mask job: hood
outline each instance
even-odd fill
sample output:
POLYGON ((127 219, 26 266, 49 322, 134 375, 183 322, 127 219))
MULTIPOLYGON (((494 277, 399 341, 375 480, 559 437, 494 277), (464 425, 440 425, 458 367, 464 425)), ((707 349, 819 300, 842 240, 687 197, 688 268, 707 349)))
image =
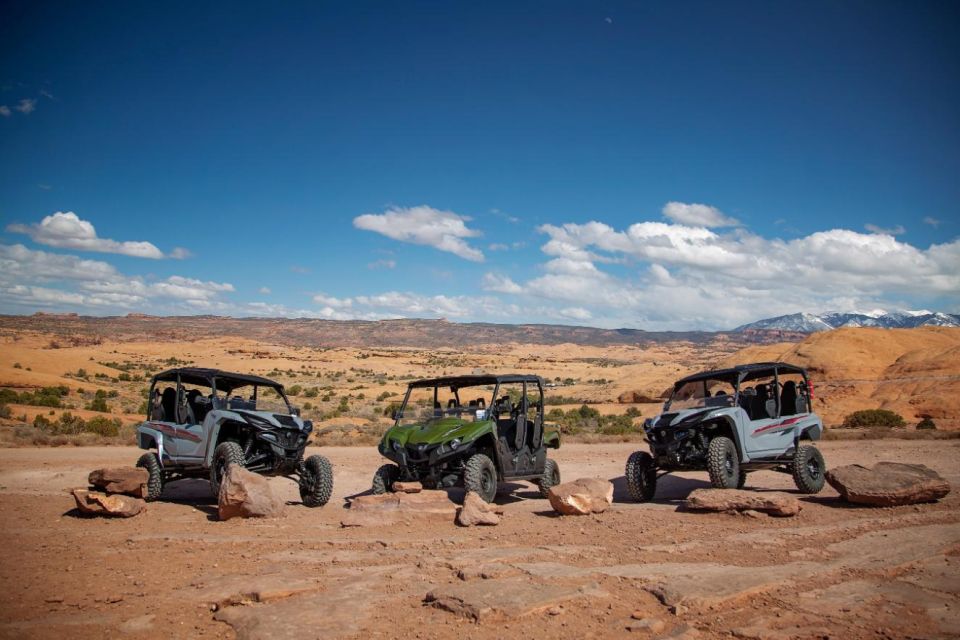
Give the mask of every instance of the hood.
POLYGON ((701 408, 683 410, 666 412, 657 416, 652 420, 653 426, 658 427, 673 427, 695 423, 710 415, 722 412, 725 408, 711 407, 701 408))
POLYGON ((423 423, 392 428, 388 433, 391 439, 399 440, 403 444, 435 444, 447 441, 459 435, 469 427, 473 427, 475 423, 452 417, 447 417, 427 421, 423 423))
POLYGON ((263 428, 265 427, 280 428, 291 428, 302 429, 304 425, 302 421, 296 416, 284 414, 278 414, 266 411, 235 410, 231 412, 239 418, 250 424, 263 428))

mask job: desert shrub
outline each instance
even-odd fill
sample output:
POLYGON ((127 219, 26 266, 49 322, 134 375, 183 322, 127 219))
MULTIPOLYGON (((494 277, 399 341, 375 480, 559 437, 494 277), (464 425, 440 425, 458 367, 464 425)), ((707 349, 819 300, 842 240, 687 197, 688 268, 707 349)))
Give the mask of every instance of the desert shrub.
POLYGON ((377 396, 377 401, 382 401, 387 399, 395 395, 397 395, 396 394, 392 392, 384 391, 377 396))
POLYGON ((15 403, 36 406, 40 406, 56 408, 61 407, 61 398, 65 397, 69 393, 69 389, 64 386, 58 386, 56 387, 44 387, 38 390, 19 393, 10 389, 0 389, 0 403, 15 403))
POLYGON ((933 420, 928 416, 924 416, 920 422, 916 426, 916 430, 936 430, 936 426, 933 420))
POLYGON ((642 413, 638 408, 634 407, 630 407, 626 410, 625 415, 631 418, 636 418, 641 417, 642 413))
POLYGON ((395 412, 399 411, 401 407, 401 403, 397 402, 392 402, 383 407, 382 415, 386 417, 392 418, 395 412))
POLYGON ((117 418, 112 419, 101 416, 97 416, 86 421, 82 427, 82 431, 106 437, 115 437, 119 435, 121 425, 121 421, 117 418))
POLYGON ((124 373, 120 373, 117 377, 118 381, 127 382, 131 381, 132 379, 129 373, 123 372, 124 373))
POLYGON ((107 395, 104 390, 97 390, 95 396, 87 406, 86 409, 93 411, 104 412, 109 412, 109 407, 106 401, 107 395))
POLYGON ((595 433, 605 435, 622 435, 640 432, 638 427, 634 425, 634 411, 619 415, 603 415, 596 409, 584 404, 578 408, 567 411, 557 408, 550 410, 545 416, 548 421, 558 423, 562 432, 571 435, 586 433, 595 433))
POLYGON ((345 412, 349 411, 349 396, 343 396, 340 400, 337 410, 340 412, 345 412))
POLYGON ((303 395, 308 398, 316 398, 319 394, 319 389, 316 387, 310 387, 305 390, 303 395))
POLYGON ((870 409, 864 410, 856 411, 846 416, 842 424, 842 428, 879 427, 889 428, 896 427, 905 427, 906 423, 903 417, 896 413, 885 409, 870 409))
POLYGON ((302 387, 299 385, 294 385, 289 387, 286 391, 289 396, 299 396, 302 391, 302 387))
POLYGON ((0 418, 10 419, 12 413, 10 408, 5 404, 0 404, 0 418))
POLYGON ((21 364, 22 363, 17 362, 15 364, 14 362, 13 368, 17 369, 21 369, 23 368, 21 364))

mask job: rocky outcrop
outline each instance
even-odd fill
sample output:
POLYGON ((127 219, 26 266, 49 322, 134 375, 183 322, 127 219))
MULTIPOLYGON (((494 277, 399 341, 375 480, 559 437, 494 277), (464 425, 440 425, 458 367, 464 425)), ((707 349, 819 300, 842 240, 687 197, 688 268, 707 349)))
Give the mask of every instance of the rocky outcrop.
POLYGON ((762 493, 733 489, 696 489, 689 494, 686 501, 687 509, 718 512, 746 512, 750 511, 767 513, 776 516, 795 516, 801 511, 801 503, 795 498, 789 495, 773 493, 762 493))
POLYGON ((950 493, 950 484, 933 470, 921 464, 910 464, 890 462, 879 462, 871 468, 859 465, 848 465, 832 469, 826 473, 826 480, 845 500, 852 503, 885 507, 936 501, 950 493))
POLYGON ((465 496, 463 506, 457 511, 456 524, 463 526, 488 525, 498 525, 500 522, 500 517, 503 513, 503 508, 486 502, 476 493, 472 491, 468 491, 465 496))
POLYGON ((145 498, 147 494, 148 473, 146 469, 135 467, 117 467, 113 468, 103 468, 92 471, 88 477, 88 483, 97 489, 109 494, 124 494, 139 498, 145 498))
POLYGON ((145 500, 121 494, 112 495, 83 489, 75 489, 72 493, 79 511, 84 515, 112 517, 121 517, 125 518, 134 516, 142 512, 146 506, 145 500))
POLYGON ((218 499, 218 509, 220 521, 238 517, 245 518, 260 518, 279 517, 283 515, 285 505, 282 499, 274 495, 267 478, 249 471, 236 463, 228 467, 221 483, 218 499))
POLYGON ((587 515, 593 513, 601 513, 612 503, 613 495, 613 484, 608 481, 597 478, 581 478, 570 482, 564 483, 551 487, 548 493, 550 503, 554 510, 563 515, 587 515))
POLYGON ((646 403, 657 403, 661 402, 660 397, 653 393, 632 390, 630 391, 625 391, 618 396, 618 402, 621 404, 646 403))

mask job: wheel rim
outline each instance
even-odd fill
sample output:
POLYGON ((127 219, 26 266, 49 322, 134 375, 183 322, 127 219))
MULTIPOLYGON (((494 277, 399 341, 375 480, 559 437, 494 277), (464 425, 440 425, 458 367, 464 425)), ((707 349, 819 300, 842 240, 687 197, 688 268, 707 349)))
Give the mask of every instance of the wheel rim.
POLYGON ((492 475, 489 470, 485 470, 481 477, 481 487, 486 495, 488 495, 493 487, 492 475))
POLYGON ((732 456, 728 453, 725 458, 724 466, 725 470, 728 475, 733 476, 734 470, 733 460, 732 456))
POLYGON ((820 474, 820 466, 817 460, 813 459, 807 460, 807 469, 810 476, 815 479, 819 478, 820 474))

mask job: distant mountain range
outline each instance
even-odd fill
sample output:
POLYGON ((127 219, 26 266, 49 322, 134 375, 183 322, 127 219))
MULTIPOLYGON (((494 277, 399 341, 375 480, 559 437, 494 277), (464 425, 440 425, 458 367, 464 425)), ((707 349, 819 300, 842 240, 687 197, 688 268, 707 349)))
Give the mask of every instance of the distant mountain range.
POLYGON ((845 327, 910 328, 925 326, 960 327, 960 315, 926 311, 898 311, 888 313, 882 310, 867 312, 837 312, 819 315, 807 313, 798 313, 760 320, 735 328, 735 332, 752 331, 782 331, 808 333, 830 330, 845 327))

